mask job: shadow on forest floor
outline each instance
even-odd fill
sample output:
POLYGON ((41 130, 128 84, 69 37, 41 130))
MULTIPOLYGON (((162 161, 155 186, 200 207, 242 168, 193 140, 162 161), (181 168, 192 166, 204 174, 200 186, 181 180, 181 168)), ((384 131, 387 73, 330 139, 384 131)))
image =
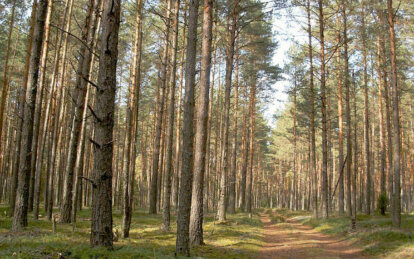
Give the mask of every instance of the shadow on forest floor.
MULTIPOLYGON (((45 215, 41 215, 39 221, 32 220, 32 215, 28 214, 29 226, 24 233, 10 235, 9 231, 13 218, 5 216, 6 207, 0 207, 0 258, 174 258, 176 233, 176 218, 172 215, 172 232, 161 231, 162 215, 148 215, 144 210, 136 210, 133 215, 130 234, 130 238, 124 239, 120 238, 114 244, 114 250, 110 251, 100 248, 91 248, 89 244, 90 226, 90 209, 84 209, 78 213, 78 218, 74 232, 71 224, 57 224, 57 231, 53 235, 51 222, 46 220, 45 215)), ((207 215, 204 226, 204 236, 206 245, 192 248, 191 255, 206 258, 253 258, 261 249, 263 242, 261 231, 262 224, 257 214, 251 218, 245 213, 239 213, 234 215, 228 215, 228 220, 223 224, 216 224, 212 213, 207 215)), ((113 215, 114 225, 114 232, 121 230, 122 217, 120 211, 114 211, 113 215)))

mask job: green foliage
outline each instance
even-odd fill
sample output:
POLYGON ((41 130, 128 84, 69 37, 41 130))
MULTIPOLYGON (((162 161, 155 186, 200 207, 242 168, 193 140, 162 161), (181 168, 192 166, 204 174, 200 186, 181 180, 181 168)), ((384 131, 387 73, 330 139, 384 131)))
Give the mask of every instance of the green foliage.
POLYGON ((383 193, 379 195, 377 202, 377 207, 381 214, 381 215, 385 215, 386 207, 387 207, 389 202, 388 199, 387 195, 383 193))

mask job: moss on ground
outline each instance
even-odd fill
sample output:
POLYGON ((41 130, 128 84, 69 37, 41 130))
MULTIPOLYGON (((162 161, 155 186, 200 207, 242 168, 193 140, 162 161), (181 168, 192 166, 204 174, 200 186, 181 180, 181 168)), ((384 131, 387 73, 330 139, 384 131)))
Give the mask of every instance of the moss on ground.
POLYGON ((362 215, 357 216, 356 232, 350 230, 350 218, 345 216, 340 216, 336 214, 331 215, 328 220, 311 218, 311 212, 303 211, 292 211, 285 209, 267 210, 273 220, 284 219, 279 221, 284 223, 287 219, 294 218, 306 225, 308 225, 320 232, 331 235, 346 236, 352 239, 355 239, 356 243, 362 246, 366 255, 384 258, 414 258, 414 215, 410 215, 406 214, 402 215, 402 221, 401 228, 397 229, 392 227, 391 218, 387 215, 383 216, 377 213, 370 216, 362 215))
MULTIPOLYGON (((13 219, 4 215, 7 208, 0 206, 0 258, 106 258, 174 258, 176 233, 176 217, 172 217, 172 227, 171 232, 162 232, 161 227, 162 219, 161 215, 148 215, 144 210, 136 210, 133 215, 130 234, 130 238, 124 239, 120 238, 114 244, 114 250, 110 251, 100 248, 91 248, 89 244, 90 222, 90 209, 79 211, 75 231, 71 224, 57 224, 57 232, 52 234, 52 225, 42 214, 39 220, 31 220, 33 215, 29 214, 29 227, 23 233, 13 234, 8 233, 13 219)), ((191 248, 191 256, 206 258, 252 258, 256 256, 263 244, 261 231, 262 227, 260 219, 254 214, 251 219, 247 213, 238 213, 234 215, 228 215, 228 221, 219 224, 215 222, 213 214, 208 214, 205 221, 204 228, 205 245, 191 248)), ((113 213, 114 219, 114 232, 120 232, 122 219, 119 210, 113 213)))

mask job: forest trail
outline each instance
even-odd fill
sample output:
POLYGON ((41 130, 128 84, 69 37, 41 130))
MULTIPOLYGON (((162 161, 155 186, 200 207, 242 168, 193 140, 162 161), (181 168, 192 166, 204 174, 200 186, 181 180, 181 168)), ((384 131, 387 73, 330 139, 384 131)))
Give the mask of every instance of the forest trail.
POLYGON ((260 214, 260 218, 264 225, 264 229, 263 232, 265 244, 260 258, 344 258, 368 258, 362 254, 362 249, 357 247, 348 239, 339 238, 323 234, 294 220, 288 220, 287 222, 276 224, 272 223, 270 217, 263 213, 260 214))

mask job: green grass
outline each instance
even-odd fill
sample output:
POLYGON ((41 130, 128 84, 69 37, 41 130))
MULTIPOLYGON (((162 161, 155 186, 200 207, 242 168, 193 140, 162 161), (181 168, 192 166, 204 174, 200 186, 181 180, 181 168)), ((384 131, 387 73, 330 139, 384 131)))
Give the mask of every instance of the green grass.
POLYGON ((346 236, 353 240, 364 249, 364 253, 369 256, 385 258, 414 258, 414 215, 402 215, 402 221, 401 228, 397 229, 392 227, 392 223, 389 215, 383 216, 379 214, 375 214, 371 216, 361 215, 357 215, 356 232, 350 231, 350 218, 345 216, 340 216, 336 214, 330 216, 328 220, 312 218, 310 213, 305 211, 290 211, 285 209, 279 210, 272 210, 271 216, 272 220, 283 219, 283 222, 290 218, 294 217, 304 224, 312 227, 322 233, 339 236, 346 236))
MULTIPOLYGON (((142 210, 134 210, 130 234, 130 238, 124 239, 120 238, 114 244, 114 251, 109 251, 102 248, 91 248, 89 244, 90 226, 90 209, 85 209, 79 212, 75 232, 70 224, 57 224, 57 232, 53 235, 51 223, 42 215, 38 221, 31 220, 33 215, 29 214, 29 227, 22 233, 11 235, 9 231, 12 219, 4 215, 5 207, 0 207, 0 258, 57 258, 61 255, 66 258, 174 258, 176 231, 176 217, 172 217, 172 232, 164 232, 160 229, 162 220, 161 215, 149 215, 142 210)), ((191 248, 191 256, 197 256, 205 258, 253 258, 259 251, 263 243, 261 231, 262 225, 257 215, 253 215, 250 219, 247 213, 239 213, 234 215, 229 215, 226 222, 219 224, 214 221, 213 214, 208 214, 205 220, 204 229, 204 236, 206 245, 191 248)), ((118 210, 113 213, 114 219, 114 232, 121 230, 121 214, 118 210)))

